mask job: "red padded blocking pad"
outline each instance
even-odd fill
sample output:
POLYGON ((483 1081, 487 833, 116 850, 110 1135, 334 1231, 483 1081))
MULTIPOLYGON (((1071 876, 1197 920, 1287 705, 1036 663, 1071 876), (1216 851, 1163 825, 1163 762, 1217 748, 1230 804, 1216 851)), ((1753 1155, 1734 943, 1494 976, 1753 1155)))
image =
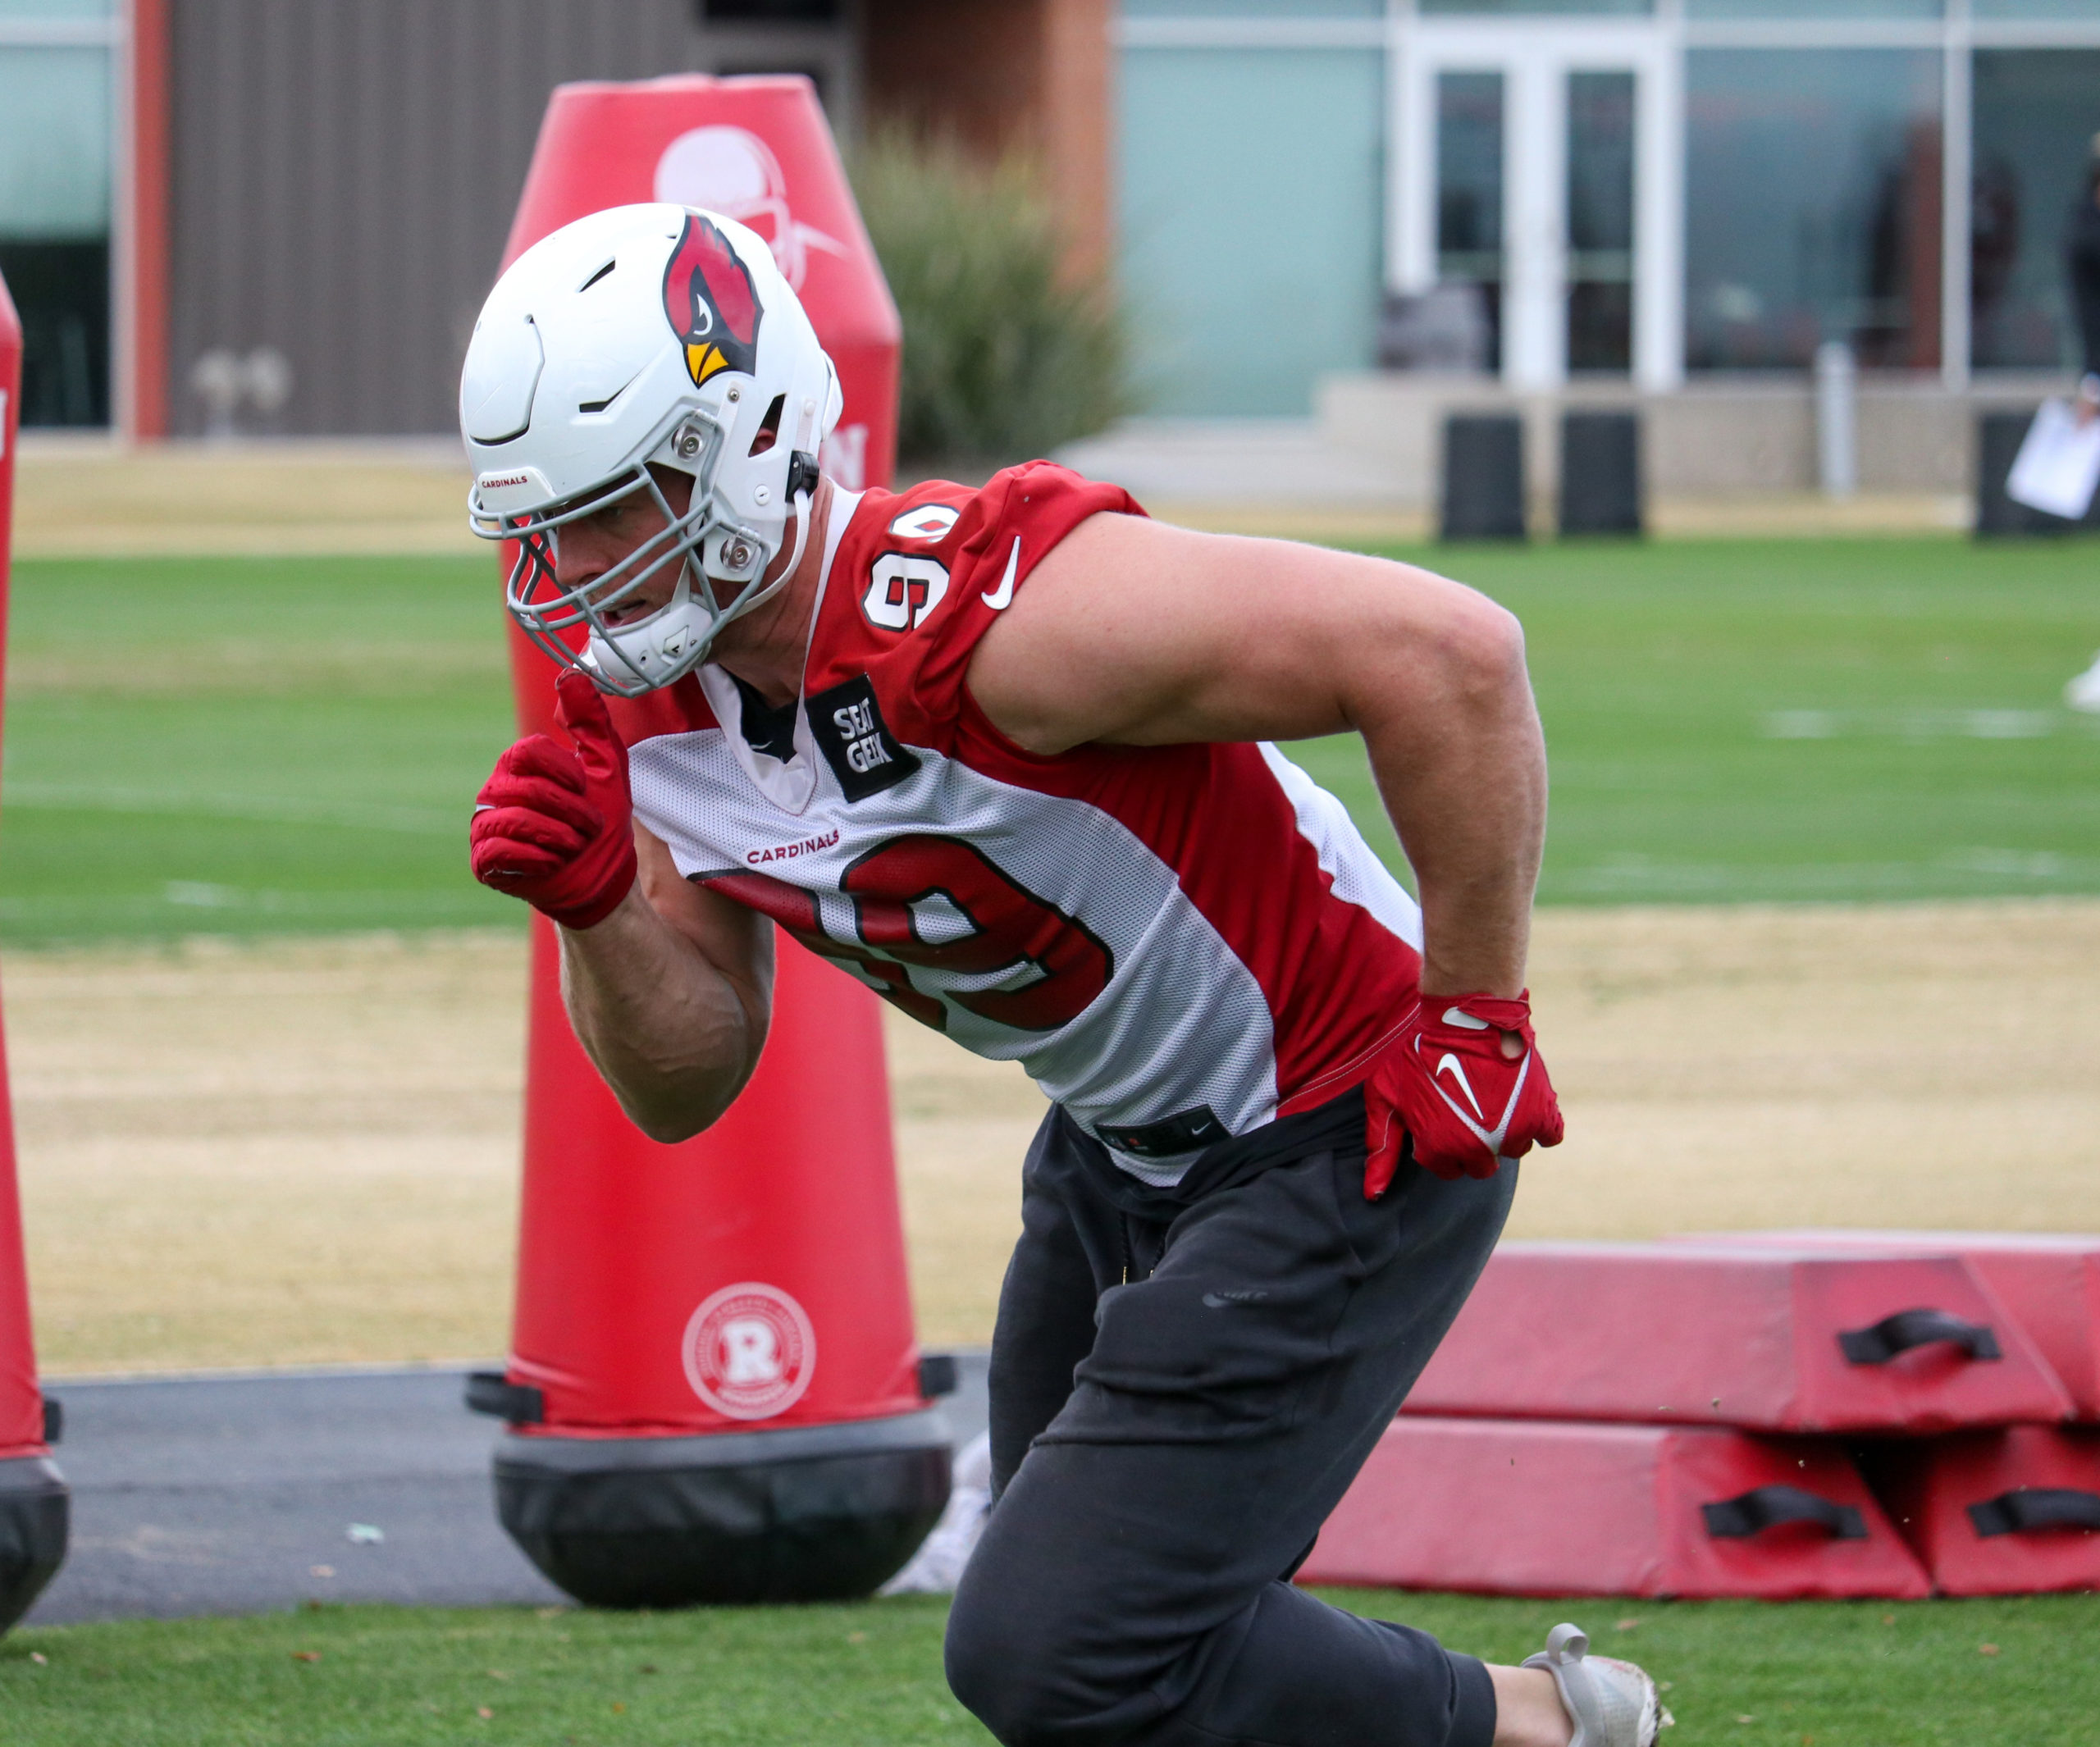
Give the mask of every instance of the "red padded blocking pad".
POLYGON ((1869 1467, 1888 1513, 1925 1564, 1938 1590, 1952 1595, 1980 1595, 2100 1588, 2100 1531, 2089 1526, 2100 1516, 2100 1430, 2025 1425, 1953 1435, 1920 1444, 1883 1446, 1868 1455, 1869 1467))
POLYGON ((1930 1592, 1927 1579, 1842 1452, 1826 1442, 1701 1428, 1614 1425, 1530 1421, 1401 1418, 1390 1426, 1326 1526, 1298 1581, 1524 1594, 1762 1597, 1921 1597, 1930 1592), (1746 1535, 1715 1536, 1702 1510, 1774 1485, 1787 1487, 1856 1513, 1863 1539, 1840 1539, 1814 1522, 1781 1523, 1746 1535))
POLYGON ((1750 1246, 1509 1243, 1500 1247, 1403 1412, 1717 1424, 1785 1431, 1938 1431, 1967 1425, 2070 1418, 2073 1403, 2006 1308, 1964 1261, 1952 1257, 1853 1257, 1750 1246), (1838 1339, 1916 1310, 1933 1310, 1991 1333, 2002 1357, 1982 1360, 1945 1341, 1932 1341, 1872 1364, 1849 1361, 1838 1339))
POLYGON ((1677 1240, 1708 1245, 1755 1245, 1875 1254, 1953 1254, 1961 1257, 2006 1305, 2070 1393, 2080 1420, 2100 1421, 2100 1236, 1956 1232, 1865 1231, 1827 1229, 1706 1235, 1677 1240))
MULTIPOLYGON (((3 1056, 0 1056, 0 1460, 46 1455, 43 1399, 38 1383, 31 1336, 30 1314, 16 1179, 15 1158, 3 1056)), ((12 477, 18 423, 22 331, 4 281, 0 280, 0 624, 4 624, 11 532, 12 477)))

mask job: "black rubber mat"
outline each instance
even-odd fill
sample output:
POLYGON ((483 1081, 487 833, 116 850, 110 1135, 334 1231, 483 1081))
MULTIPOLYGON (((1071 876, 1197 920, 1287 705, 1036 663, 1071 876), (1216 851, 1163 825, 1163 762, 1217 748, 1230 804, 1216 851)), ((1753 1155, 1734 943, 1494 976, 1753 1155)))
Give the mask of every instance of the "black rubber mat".
MULTIPOLYGON (((530 1565, 497 1524, 489 1462, 500 1425, 463 1410, 463 1368, 48 1382, 47 1392, 64 1403, 65 1440, 55 1453, 73 1490, 71 1551, 66 1562, 23 1624, 265 1611, 316 1599, 450 1605, 558 1603, 565 1599, 530 1565)), ((958 1444, 984 1428, 984 1356, 958 1354, 961 1387, 945 1405, 958 1444)))

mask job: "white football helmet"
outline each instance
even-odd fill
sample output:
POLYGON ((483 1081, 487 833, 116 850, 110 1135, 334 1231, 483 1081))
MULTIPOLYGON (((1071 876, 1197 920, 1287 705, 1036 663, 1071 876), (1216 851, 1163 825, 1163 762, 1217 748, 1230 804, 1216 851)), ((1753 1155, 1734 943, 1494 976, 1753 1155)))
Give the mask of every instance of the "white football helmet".
POLYGON ((519 543, 505 598, 510 611, 536 643, 559 663, 588 672, 603 688, 629 697, 669 683, 700 665, 722 627, 783 586, 805 550, 819 449, 842 407, 837 373, 764 241, 733 219, 673 204, 641 204, 603 210, 560 228, 523 253, 502 276, 485 304, 468 349, 460 390, 460 423, 474 472, 469 522, 478 536, 519 543), (606 572, 564 588, 556 576, 561 527, 638 491, 651 495, 667 525, 606 572), (614 626, 605 617, 672 565, 679 568, 669 602, 646 617, 614 626), (692 481, 687 509, 674 512, 651 466, 684 472, 692 481), (793 554, 775 579, 764 582, 793 516, 793 554), (564 634, 588 627, 580 650, 564 634))

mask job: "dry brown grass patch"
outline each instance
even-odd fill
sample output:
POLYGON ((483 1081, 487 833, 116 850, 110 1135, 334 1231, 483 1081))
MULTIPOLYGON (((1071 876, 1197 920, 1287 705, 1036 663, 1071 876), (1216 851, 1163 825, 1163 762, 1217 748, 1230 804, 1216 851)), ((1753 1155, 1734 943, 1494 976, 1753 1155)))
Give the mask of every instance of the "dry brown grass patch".
MULTIPOLYGON (((464 934, 409 942, 380 937, 16 955, 7 965, 7 1020, 41 1354, 48 1371, 468 1357, 500 1352, 507 1340, 526 962, 521 937, 464 934)), ((1909 906, 1555 910, 1539 918, 1532 977, 1545 1047, 1568 1111, 1569 1142, 1527 1165, 1511 1230, 1517 1235, 1637 1238, 1675 1230, 1803 1224, 2100 1230, 2100 901, 2065 900, 1909 906)), ((1044 1104, 1017 1068, 978 1061, 893 1015, 888 1028, 902 1196, 921 1335, 931 1345, 984 1341, 1018 1216, 1019 1162, 1044 1104)))

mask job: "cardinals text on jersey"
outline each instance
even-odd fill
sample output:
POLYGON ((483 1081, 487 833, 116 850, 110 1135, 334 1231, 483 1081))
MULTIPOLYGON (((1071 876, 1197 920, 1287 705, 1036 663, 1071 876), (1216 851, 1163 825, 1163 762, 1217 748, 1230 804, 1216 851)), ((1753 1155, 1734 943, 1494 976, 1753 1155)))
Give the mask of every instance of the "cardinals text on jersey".
POLYGON ((1123 492, 1037 463, 1000 474, 979 491, 945 483, 835 498, 792 757, 757 752, 743 735, 738 688, 714 667, 614 709, 632 754, 636 812, 688 878, 758 910, 915 1018, 984 1056, 1017 1061, 1134 1175, 1172 1183, 1203 1147, 1348 1090, 1391 1032, 1419 973, 1420 915, 1335 801, 1271 746, 1088 746, 1043 758, 1009 742, 978 709, 964 682, 970 652, 1047 551, 1090 514, 1140 512, 1123 492))

